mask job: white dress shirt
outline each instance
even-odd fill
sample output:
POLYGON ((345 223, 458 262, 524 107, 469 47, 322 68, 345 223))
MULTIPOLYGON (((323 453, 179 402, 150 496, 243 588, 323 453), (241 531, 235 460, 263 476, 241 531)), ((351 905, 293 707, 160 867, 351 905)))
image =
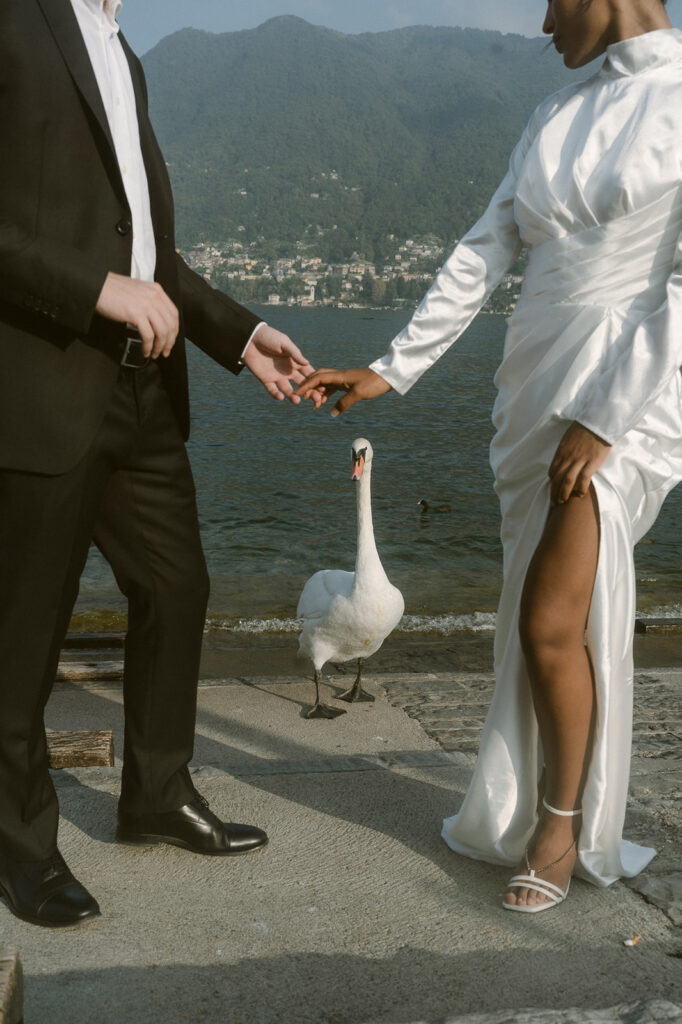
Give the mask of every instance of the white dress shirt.
MULTIPOLYGON (((119 28, 116 19, 122 8, 122 0, 71 0, 88 52, 104 106, 131 214, 133 233, 131 277, 150 282, 154 280, 156 264, 156 246, 151 213, 148 182, 141 149, 135 96, 128 62, 119 38, 119 28)), ((255 335, 266 324, 262 322, 256 326, 242 352, 242 359, 255 335)))
POLYGON ((71 0, 88 52, 97 81, 109 125, 130 210, 133 228, 133 242, 131 276, 146 281, 153 281, 156 267, 156 247, 150 205, 148 182, 141 149, 135 96, 129 66, 118 35, 119 29, 116 19, 122 7, 121 0, 71 0))

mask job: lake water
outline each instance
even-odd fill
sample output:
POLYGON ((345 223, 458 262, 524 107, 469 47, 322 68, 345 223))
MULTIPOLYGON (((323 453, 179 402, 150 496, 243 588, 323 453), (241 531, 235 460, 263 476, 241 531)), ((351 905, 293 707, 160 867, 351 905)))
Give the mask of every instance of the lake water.
MULTIPOLYGON (((394 394, 357 406, 342 418, 332 419, 328 411, 274 402, 246 371, 237 379, 189 345, 193 428, 188 448, 196 479, 201 527, 212 584, 209 632, 296 630, 295 609, 302 584, 318 568, 353 568, 355 555, 355 491, 350 479, 350 445, 356 436, 367 436, 375 450, 372 477, 374 523, 378 549, 389 576, 403 591, 407 605, 403 629, 444 633, 492 628, 501 580, 498 507, 488 463, 494 373, 501 357, 505 319, 484 314, 404 398, 394 394), (419 500, 450 505, 451 512, 421 512, 419 500)), ((380 354, 408 318, 405 312, 270 308, 259 311, 266 320, 292 336, 316 367, 365 365, 380 354)), ((640 610, 647 614, 682 615, 682 487, 669 497, 657 524, 636 552, 640 610)), ((107 564, 93 551, 86 568, 77 609, 80 627, 100 628, 119 623, 122 605, 107 564)))

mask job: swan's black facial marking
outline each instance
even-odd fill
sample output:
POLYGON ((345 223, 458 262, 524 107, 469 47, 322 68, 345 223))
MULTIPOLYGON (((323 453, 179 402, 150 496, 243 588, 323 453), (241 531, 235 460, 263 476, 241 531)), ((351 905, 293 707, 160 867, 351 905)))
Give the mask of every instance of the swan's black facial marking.
POLYGON ((358 482, 362 476, 364 468, 367 449, 368 448, 364 447, 360 450, 352 449, 352 469, 351 480, 358 482))

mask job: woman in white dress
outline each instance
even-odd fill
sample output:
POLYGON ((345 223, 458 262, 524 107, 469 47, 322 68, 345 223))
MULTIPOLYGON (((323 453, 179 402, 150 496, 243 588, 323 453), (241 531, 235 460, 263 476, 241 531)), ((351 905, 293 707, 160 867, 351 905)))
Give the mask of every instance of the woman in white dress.
POLYGON ((407 327, 393 340, 386 355, 364 370, 319 370, 299 390, 346 391, 331 414, 393 389, 403 395, 464 331, 525 245, 530 256, 521 296, 510 322, 497 387, 491 460, 502 511, 504 578, 495 642, 496 687, 471 785, 459 813, 443 822, 443 838, 455 851, 499 864, 520 865, 504 896, 504 908, 528 913, 552 908, 564 899, 573 872, 600 886, 640 872, 656 852, 621 840, 629 776, 633 683, 632 640, 635 610, 633 546, 653 524, 665 497, 682 475, 682 33, 672 28, 662 0, 549 0, 544 28, 571 69, 606 54, 597 74, 558 92, 538 107, 512 155, 509 170, 483 217, 458 245, 407 327))

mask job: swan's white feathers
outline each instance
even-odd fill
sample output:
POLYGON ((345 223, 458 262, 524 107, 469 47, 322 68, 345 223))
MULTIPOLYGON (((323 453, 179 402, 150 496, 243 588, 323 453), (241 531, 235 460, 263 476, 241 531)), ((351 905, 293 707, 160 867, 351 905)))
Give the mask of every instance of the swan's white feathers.
POLYGON ((297 616, 312 619, 318 619, 324 617, 331 602, 337 595, 350 596, 356 574, 344 570, 326 569, 316 572, 306 583, 298 602, 297 616))
POLYGON ((298 615, 305 620, 299 641, 300 650, 309 655, 316 669, 320 669, 329 659, 342 662, 372 656, 399 623, 405 608, 401 592, 390 583, 381 564, 374 542, 371 520, 369 481, 373 451, 370 442, 361 437, 353 443, 354 452, 364 451, 365 459, 363 475, 358 485, 358 554, 355 573, 338 570, 320 570, 306 582, 298 604, 298 615))
MULTIPOLYGON (((328 570, 314 575, 306 585, 299 606, 299 613, 305 620, 299 640, 299 649, 310 656, 316 668, 321 668, 329 659, 342 662, 368 657, 375 653, 402 618, 404 607, 403 595, 384 576, 384 585, 379 589, 352 588, 355 574, 328 570), (311 605, 309 615, 301 607, 309 585, 319 576, 342 578, 342 586, 346 589, 350 578, 350 590, 331 595, 324 589, 324 607, 311 605)), ((320 582, 314 589, 319 592, 320 582)))

